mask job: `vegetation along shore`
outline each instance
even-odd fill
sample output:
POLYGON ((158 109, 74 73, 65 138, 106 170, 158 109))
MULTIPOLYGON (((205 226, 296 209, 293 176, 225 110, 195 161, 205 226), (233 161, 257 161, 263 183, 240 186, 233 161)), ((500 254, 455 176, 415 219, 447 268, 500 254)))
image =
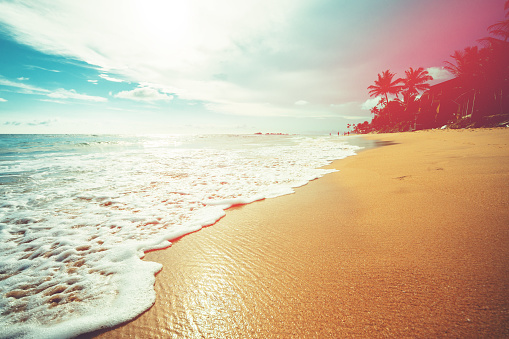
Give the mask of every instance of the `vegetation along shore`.
POLYGON ((509 1, 505 1, 506 19, 488 26, 489 36, 479 40, 480 46, 470 46, 461 51, 456 51, 451 55, 452 61, 445 61, 445 67, 455 78, 431 86, 427 83, 433 79, 429 73, 421 67, 407 70, 404 78, 397 78, 389 69, 379 74, 375 84, 368 87, 370 96, 380 98, 379 103, 371 109, 373 120, 348 126, 353 133, 362 134, 374 132, 392 132, 439 128, 492 127, 509 125, 509 1))

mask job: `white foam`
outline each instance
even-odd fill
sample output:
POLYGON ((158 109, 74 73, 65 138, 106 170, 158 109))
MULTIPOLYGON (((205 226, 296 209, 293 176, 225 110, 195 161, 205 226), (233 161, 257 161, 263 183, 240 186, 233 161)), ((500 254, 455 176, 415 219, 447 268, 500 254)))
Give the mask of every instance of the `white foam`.
POLYGON ((0 287, 1 295, 0 338, 16 337, 37 338, 71 337, 81 333, 118 324, 133 318, 151 306, 155 299, 153 287, 155 273, 162 269, 159 264, 140 260, 146 250, 169 247, 171 240, 214 223, 225 214, 224 210, 232 206, 292 193, 293 189, 334 170, 320 168, 332 160, 354 155, 357 148, 327 137, 253 136, 171 136, 167 137, 104 137, 108 141, 80 139, 79 147, 72 148, 72 137, 55 146, 41 136, 44 152, 7 156, 0 163, 0 173, 16 173, 16 181, 1 185, 0 216, 0 287))

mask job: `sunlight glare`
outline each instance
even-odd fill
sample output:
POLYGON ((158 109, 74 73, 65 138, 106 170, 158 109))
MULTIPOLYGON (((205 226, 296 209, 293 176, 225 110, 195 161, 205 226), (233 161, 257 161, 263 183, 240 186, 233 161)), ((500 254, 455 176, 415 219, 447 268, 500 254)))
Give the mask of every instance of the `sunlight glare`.
POLYGON ((184 1, 145 0, 141 0, 136 2, 137 15, 140 20, 139 24, 146 33, 150 37, 154 40, 161 41, 168 41, 175 43, 186 41, 189 30, 189 5, 184 1))

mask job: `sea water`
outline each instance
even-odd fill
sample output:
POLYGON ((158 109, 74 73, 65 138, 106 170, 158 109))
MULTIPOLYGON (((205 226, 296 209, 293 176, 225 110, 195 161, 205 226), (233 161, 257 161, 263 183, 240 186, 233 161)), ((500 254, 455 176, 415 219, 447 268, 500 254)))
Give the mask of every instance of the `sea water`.
POLYGON ((151 136, 89 135, 0 135, 0 338, 65 338, 130 320, 150 307, 155 301, 154 285, 155 275, 161 268, 160 264, 141 260, 145 251, 168 247, 171 240, 212 224, 225 215, 225 208, 292 193, 293 189, 334 170, 320 168, 334 160, 353 155, 359 147, 348 144, 338 137, 324 136, 252 135, 173 135, 151 136))

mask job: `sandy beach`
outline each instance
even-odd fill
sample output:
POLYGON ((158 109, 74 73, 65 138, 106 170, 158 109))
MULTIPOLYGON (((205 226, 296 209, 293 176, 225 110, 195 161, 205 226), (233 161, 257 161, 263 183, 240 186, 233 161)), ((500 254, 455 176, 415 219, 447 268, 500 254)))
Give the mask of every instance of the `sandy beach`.
POLYGON ((330 166, 340 170, 297 189, 295 194, 262 201, 228 210, 226 216, 214 225, 175 241, 169 249, 147 253, 145 260, 156 261, 165 265, 156 280, 157 301, 153 307, 133 321, 109 331, 92 334, 100 338, 271 338, 407 337, 509 337, 509 128, 496 129, 424 131, 409 133, 371 135, 365 137, 383 142, 386 146, 363 151, 359 155, 335 162, 330 166))

